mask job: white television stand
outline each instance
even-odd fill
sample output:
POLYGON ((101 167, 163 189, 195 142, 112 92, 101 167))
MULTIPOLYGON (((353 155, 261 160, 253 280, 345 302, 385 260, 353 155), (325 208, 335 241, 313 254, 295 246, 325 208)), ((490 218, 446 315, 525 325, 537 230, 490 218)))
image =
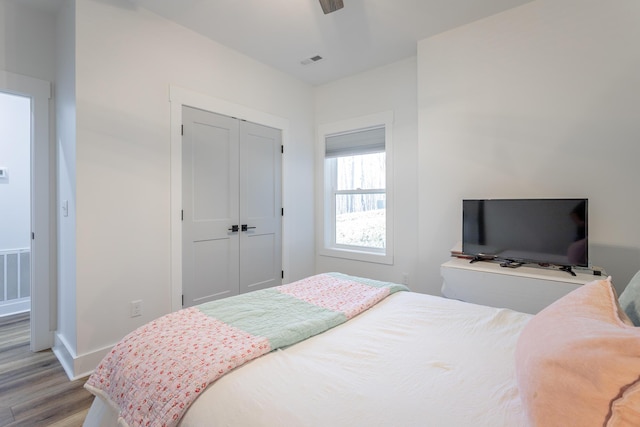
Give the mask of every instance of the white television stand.
POLYGON ((469 259, 459 258, 454 258, 441 265, 441 274, 443 278, 442 295, 448 298, 457 299, 468 302, 496 307, 507 308, 522 312, 534 314, 558 299, 570 292, 589 282, 603 278, 586 272, 576 271, 574 276, 567 272, 556 269, 525 265, 517 268, 501 267, 499 262, 491 261, 480 261, 471 263, 469 259))

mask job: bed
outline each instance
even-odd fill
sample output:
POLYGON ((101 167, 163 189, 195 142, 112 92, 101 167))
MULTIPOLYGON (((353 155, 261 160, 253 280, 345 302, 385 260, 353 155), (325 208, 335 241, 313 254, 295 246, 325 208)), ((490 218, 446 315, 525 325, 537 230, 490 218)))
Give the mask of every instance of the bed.
MULTIPOLYGON (((85 420, 85 426, 145 425, 218 426, 461 426, 513 427, 533 425, 546 426, 625 426, 640 425, 640 344, 638 332, 620 310, 608 279, 596 282, 570 294, 536 316, 410 292, 398 285, 335 274, 313 276, 302 281, 307 288, 317 281, 336 281, 382 289, 384 294, 337 323, 324 319, 326 330, 292 344, 281 345, 230 369, 202 387, 201 392, 175 420, 147 419, 143 422, 121 417, 115 401, 97 387, 99 375, 94 374, 87 387, 97 396, 85 420), (618 354, 610 354, 600 348, 610 346, 624 353, 625 365, 611 374, 610 368, 585 362, 585 373, 565 375, 561 370, 573 371, 576 364, 583 366, 576 348, 588 354, 593 342, 584 342, 572 327, 589 328, 579 312, 593 301, 601 307, 604 320, 598 319, 596 327, 615 329, 614 342, 598 341, 599 355, 615 363, 618 354), (567 327, 556 324, 557 315, 580 319, 567 327), (553 375, 544 374, 551 365, 553 375)), ((129 377, 143 369, 129 359, 129 377)), ((586 315, 588 324, 595 314, 590 310, 586 315)), ((135 394, 146 393, 135 385, 135 394)), ((284 286, 294 290, 299 283, 284 286)), ((605 328, 604 335, 611 336, 611 330, 605 328)))

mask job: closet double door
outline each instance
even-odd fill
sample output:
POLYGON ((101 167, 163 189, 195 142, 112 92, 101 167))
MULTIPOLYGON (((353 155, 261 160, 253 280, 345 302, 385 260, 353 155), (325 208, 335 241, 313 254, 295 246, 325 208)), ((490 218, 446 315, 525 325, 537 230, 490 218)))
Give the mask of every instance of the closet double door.
POLYGON ((282 218, 281 195, 282 136, 280 130, 190 107, 183 107, 182 166, 182 196, 183 200, 182 235, 182 272, 183 306, 187 307, 213 300, 282 284, 282 257, 281 238, 282 218))

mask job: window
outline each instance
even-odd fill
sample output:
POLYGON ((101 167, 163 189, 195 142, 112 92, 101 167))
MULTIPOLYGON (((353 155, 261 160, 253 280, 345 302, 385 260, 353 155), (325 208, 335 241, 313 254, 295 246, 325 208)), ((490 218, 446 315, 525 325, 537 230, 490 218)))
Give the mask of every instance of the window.
POLYGON ((360 119, 360 123, 345 122, 322 127, 320 134, 323 148, 322 156, 323 162, 322 168, 324 185, 322 202, 324 210, 321 254, 331 256, 390 264, 392 263, 390 191, 389 179, 390 175, 390 121, 387 114, 360 119))

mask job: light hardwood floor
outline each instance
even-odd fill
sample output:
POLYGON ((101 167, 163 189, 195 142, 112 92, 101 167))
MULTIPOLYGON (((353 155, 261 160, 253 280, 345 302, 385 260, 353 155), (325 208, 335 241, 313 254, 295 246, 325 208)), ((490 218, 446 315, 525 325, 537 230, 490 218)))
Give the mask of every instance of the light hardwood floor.
POLYGON ((81 426, 93 399, 92 395, 83 388, 86 378, 70 382, 55 356, 50 350, 34 353, 29 350, 29 313, 11 316, 0 317, 0 426, 45 426, 66 427, 81 426))

